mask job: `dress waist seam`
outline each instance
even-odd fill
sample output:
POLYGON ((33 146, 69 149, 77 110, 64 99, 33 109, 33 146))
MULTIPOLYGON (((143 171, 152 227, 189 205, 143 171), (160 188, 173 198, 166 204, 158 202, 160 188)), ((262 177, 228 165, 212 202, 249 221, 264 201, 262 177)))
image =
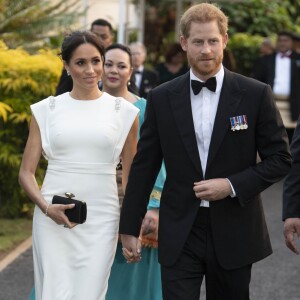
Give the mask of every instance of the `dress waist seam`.
POLYGON ((116 175, 116 165, 112 163, 84 163, 70 162, 55 160, 49 160, 47 170, 52 170, 61 172, 72 173, 93 174, 99 174, 99 175, 103 174, 116 175))

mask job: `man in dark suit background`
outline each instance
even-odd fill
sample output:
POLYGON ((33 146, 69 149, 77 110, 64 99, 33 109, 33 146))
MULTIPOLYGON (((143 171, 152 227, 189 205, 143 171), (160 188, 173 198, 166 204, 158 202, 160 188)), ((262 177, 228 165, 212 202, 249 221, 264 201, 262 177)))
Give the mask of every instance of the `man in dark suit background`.
POLYGON ((159 81, 158 73, 156 71, 145 68, 144 63, 146 59, 147 52, 145 47, 143 43, 139 42, 134 42, 129 45, 132 55, 132 61, 134 70, 133 74, 135 82, 139 92, 139 96, 147 99, 148 92, 152 89, 158 85, 159 81))
POLYGON ((300 239, 300 119, 298 119, 297 126, 294 133, 292 142, 291 147, 291 151, 293 160, 292 167, 284 182, 283 191, 283 209, 284 231, 285 240, 287 247, 291 249, 294 253, 299 254, 299 248, 296 241, 300 239))
POLYGON ((255 80, 231 72, 222 66, 223 52, 228 41, 227 28, 227 17, 215 6, 206 2, 193 6, 186 11, 181 19, 181 44, 187 55, 191 69, 188 73, 161 85, 149 92, 144 124, 143 124, 137 153, 131 168, 120 219, 120 231, 123 244, 123 253, 128 262, 137 262, 140 258, 139 234, 151 189, 163 159, 166 167, 167 176, 161 198, 159 233, 159 261, 161 265, 163 293, 164 300, 176 300, 199 299, 202 280, 205 276, 207 298, 215 300, 248 300, 252 264, 264 258, 272 253, 260 195, 262 191, 285 176, 290 168, 291 160, 286 132, 275 104, 270 87, 255 80), (257 152, 261 159, 260 163, 256 161, 257 152))
POLYGON ((275 100, 280 112, 289 136, 289 140, 291 141, 296 122, 300 113, 300 90, 299 86, 300 82, 300 55, 292 50, 293 48, 293 36, 291 32, 283 31, 278 33, 276 47, 276 51, 272 54, 261 57, 256 62, 253 69, 253 77, 271 86, 273 91, 275 100))
MULTIPOLYGON (((91 28, 90 31, 94 33, 98 37, 101 44, 104 48, 105 49, 110 45, 112 44, 114 38, 112 25, 107 21, 103 19, 97 19, 91 24, 91 28)), ((63 69, 59 82, 56 89, 56 95, 59 95, 68 91, 71 91, 73 87, 73 83, 71 78, 67 73, 65 69, 63 69)))

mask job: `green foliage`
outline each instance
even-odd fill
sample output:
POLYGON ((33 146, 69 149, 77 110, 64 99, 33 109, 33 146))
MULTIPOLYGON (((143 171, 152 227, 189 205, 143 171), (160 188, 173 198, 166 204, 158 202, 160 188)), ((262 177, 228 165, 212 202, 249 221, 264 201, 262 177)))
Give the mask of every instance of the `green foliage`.
POLYGON ((81 3, 75 0, 60 0, 56 1, 40 0, 0 0, 0 39, 4 40, 7 45, 11 48, 15 48, 22 45, 26 49, 36 49, 45 46, 45 45, 50 46, 53 41, 61 40, 64 32, 69 29, 72 25, 78 21, 78 17, 82 15, 81 3))
POLYGON ((246 33, 237 33, 230 37, 229 42, 227 47, 232 53, 235 58, 236 68, 236 72, 249 76, 251 73, 255 59, 259 56, 259 48, 264 38, 258 35, 253 35, 246 33))
MULTIPOLYGON (((273 36, 279 31, 284 30, 296 31, 300 33, 300 0, 274 0, 270 1, 262 0, 221 0, 219 1, 182 1, 182 9, 185 10, 193 3, 208 2, 217 4, 229 18, 229 31, 230 43, 229 48, 234 54, 237 66, 237 71, 247 75, 249 74, 253 60, 257 57, 259 44, 263 39, 260 37, 273 36), (235 35, 239 33, 245 35, 235 35)), ((145 44, 148 50, 148 54, 147 59, 148 63, 155 65, 161 59, 166 44, 178 40, 174 33, 176 12, 176 1, 164 0, 150 0, 146 1, 145 24, 145 44)), ((133 3, 138 4, 137 0, 133 3)))
MULTIPOLYGON (((0 209, 0 217, 16 217, 22 215, 25 209, 30 203, 18 183, 18 173, 22 156, 28 133, 28 127, 31 116, 30 109, 31 104, 49 96, 55 93, 55 88, 59 79, 62 67, 62 62, 57 56, 54 50, 42 50, 32 56, 22 49, 7 49, 3 43, 0 43, 0 113, 2 108, 6 109, 5 114, 0 114, 0 209)), ((37 171, 37 177, 40 183, 44 173, 44 168, 45 162, 42 161, 41 167, 37 171)))
POLYGON ((0 260, 10 251, 31 235, 32 223, 32 219, 23 218, 21 219, 15 219, 11 220, 7 219, 0 219, 0 260))
POLYGON ((231 3, 227 1, 222 1, 218 4, 229 18, 230 27, 229 30, 230 33, 245 32, 252 34, 256 34, 264 36, 268 36, 282 30, 296 30, 297 24, 290 14, 292 4, 287 0, 275 0, 271 1, 259 0, 246 0, 235 3, 231 3))

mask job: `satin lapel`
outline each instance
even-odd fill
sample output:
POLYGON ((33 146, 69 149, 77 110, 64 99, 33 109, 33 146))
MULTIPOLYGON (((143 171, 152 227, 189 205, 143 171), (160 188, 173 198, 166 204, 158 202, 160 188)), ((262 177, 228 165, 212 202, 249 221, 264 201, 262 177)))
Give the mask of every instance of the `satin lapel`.
POLYGON ((168 93, 170 105, 172 110, 177 127, 188 155, 193 163, 196 169, 202 177, 203 177, 200 159, 197 144, 194 127, 191 105, 190 94, 190 74, 189 72, 183 75, 179 84, 175 87, 169 90, 169 93, 168 93))
POLYGON ((215 156, 221 145, 223 139, 228 131, 231 130, 230 121, 230 117, 236 116, 236 110, 241 100, 243 93, 239 88, 238 84, 233 75, 233 73, 225 69, 225 74, 216 115, 212 134, 208 156, 207 165, 207 169, 208 169, 215 156))

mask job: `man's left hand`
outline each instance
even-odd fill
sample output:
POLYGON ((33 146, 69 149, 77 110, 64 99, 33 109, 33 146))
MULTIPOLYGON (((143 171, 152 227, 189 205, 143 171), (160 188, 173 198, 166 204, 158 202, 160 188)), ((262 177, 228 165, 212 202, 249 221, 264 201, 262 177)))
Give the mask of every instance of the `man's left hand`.
POLYGON ((292 251, 297 254, 299 254, 299 250, 296 244, 295 239, 296 238, 300 239, 300 218, 287 218, 284 223, 284 230, 283 232, 285 237, 285 241, 288 248, 292 251))
POLYGON ((204 180, 199 182, 195 182, 194 185, 194 191, 197 198, 210 201, 214 201, 223 199, 232 194, 232 190, 229 181, 225 178, 215 178, 217 179, 204 180))

